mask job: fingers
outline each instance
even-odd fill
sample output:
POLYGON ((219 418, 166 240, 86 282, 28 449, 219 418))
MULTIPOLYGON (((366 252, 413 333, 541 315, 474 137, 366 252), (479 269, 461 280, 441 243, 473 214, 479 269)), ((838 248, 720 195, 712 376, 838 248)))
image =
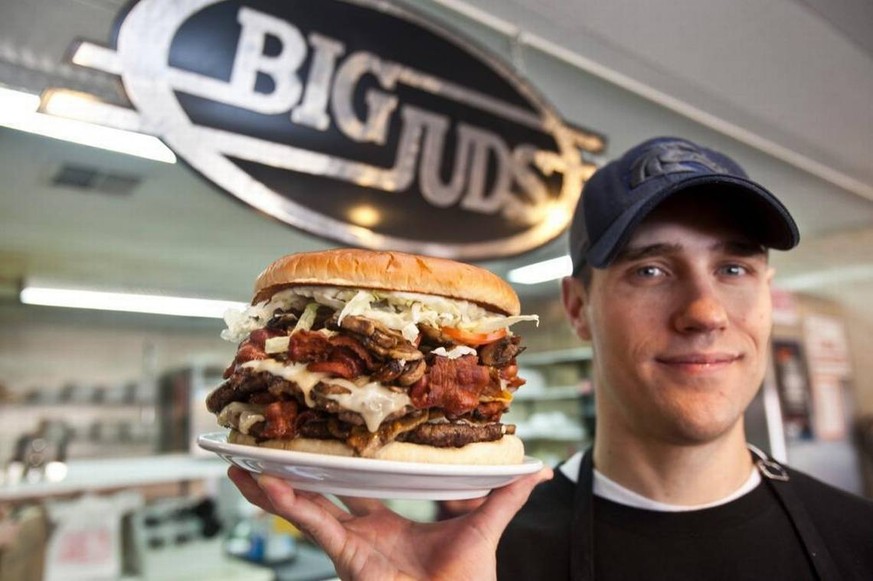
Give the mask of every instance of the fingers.
POLYGON ((347 538, 347 533, 339 519, 344 514, 341 509, 322 496, 296 492, 287 482, 272 476, 260 475, 257 480, 257 484, 274 509, 272 512, 287 519, 318 543, 331 558, 338 557, 347 538))
POLYGON ((336 518, 341 521, 347 519, 350 515, 339 506, 321 494, 314 492, 295 490, 295 493, 298 497, 303 498, 315 504, 336 518))
POLYGON ((330 537, 343 531, 339 521, 349 518, 349 514, 320 494, 297 491, 280 479, 264 475, 253 475, 243 469, 233 466, 228 471, 229 477, 248 501, 265 511, 282 517, 293 523, 305 534, 324 547, 323 542, 330 537))
POLYGON ((379 500, 369 498, 349 497, 338 497, 354 516, 365 516, 385 509, 385 505, 379 500))
POLYGON ((268 512, 274 512, 275 509, 268 498, 250 473, 236 466, 231 466, 228 470, 228 476, 237 487, 246 499, 251 503, 268 512))
POLYGON ((536 473, 520 479, 507 486, 494 490, 480 508, 469 516, 476 521, 476 523, 495 543, 512 518, 525 502, 536 485, 553 477, 553 470, 547 467, 536 473))

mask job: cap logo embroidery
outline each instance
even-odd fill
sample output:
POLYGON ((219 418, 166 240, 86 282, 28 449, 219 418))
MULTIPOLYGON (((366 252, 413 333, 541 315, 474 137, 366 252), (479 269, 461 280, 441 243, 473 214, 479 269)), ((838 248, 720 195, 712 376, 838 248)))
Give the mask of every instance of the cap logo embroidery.
POLYGON ((635 188, 650 179, 668 174, 699 171, 698 169, 688 164, 701 165, 715 173, 729 173, 726 169, 707 156, 706 154, 687 142, 671 141, 656 145, 647 151, 635 161, 631 168, 631 187, 635 188))

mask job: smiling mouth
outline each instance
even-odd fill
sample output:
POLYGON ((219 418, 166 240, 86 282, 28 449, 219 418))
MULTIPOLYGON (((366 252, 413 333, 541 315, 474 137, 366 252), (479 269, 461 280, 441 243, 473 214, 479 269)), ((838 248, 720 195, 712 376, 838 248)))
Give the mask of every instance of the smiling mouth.
POLYGON ((686 354, 655 358, 658 363, 673 367, 694 370, 701 370, 722 368, 740 360, 743 356, 736 354, 732 354, 721 353, 717 354, 686 354))

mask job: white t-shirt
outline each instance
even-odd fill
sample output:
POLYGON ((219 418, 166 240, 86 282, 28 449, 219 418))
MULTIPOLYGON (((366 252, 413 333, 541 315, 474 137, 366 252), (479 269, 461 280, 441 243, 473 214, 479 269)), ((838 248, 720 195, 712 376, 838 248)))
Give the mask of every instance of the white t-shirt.
MULTIPOLYGON (((736 490, 724 498, 708 503, 700 505, 675 505, 652 500, 625 487, 606 477, 596 469, 594 469, 593 491, 594 495, 617 503, 636 508, 665 512, 678 512, 704 509, 726 504, 746 494, 755 488, 761 481, 761 476, 757 469, 753 467, 747 481, 736 490)), ((578 452, 559 467, 560 471, 575 484, 578 476, 579 468, 583 456, 583 452, 578 452)))

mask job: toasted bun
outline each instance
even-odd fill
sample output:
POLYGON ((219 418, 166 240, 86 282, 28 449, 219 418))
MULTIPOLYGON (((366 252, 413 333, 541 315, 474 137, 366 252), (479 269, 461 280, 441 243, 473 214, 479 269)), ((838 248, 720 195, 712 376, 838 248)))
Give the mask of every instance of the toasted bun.
POLYGON ((510 285, 495 274, 475 266, 446 259, 393 252, 356 249, 335 249, 289 255, 279 259, 267 267, 256 279, 254 303, 267 299, 278 291, 291 286, 318 285, 422 293, 469 301, 504 315, 519 315, 520 303, 518 297, 510 285))
MULTIPOLYGON (((409 462, 441 464, 490 465, 521 464, 524 458, 524 449, 522 441, 514 435, 504 435, 499 441, 474 443, 458 448, 444 448, 401 442, 392 442, 381 448, 376 454, 375 459, 409 462)), ((299 438, 280 440, 267 440, 259 443, 252 437, 231 429, 228 439, 229 443, 338 456, 354 456, 352 449, 340 441, 299 438)))

